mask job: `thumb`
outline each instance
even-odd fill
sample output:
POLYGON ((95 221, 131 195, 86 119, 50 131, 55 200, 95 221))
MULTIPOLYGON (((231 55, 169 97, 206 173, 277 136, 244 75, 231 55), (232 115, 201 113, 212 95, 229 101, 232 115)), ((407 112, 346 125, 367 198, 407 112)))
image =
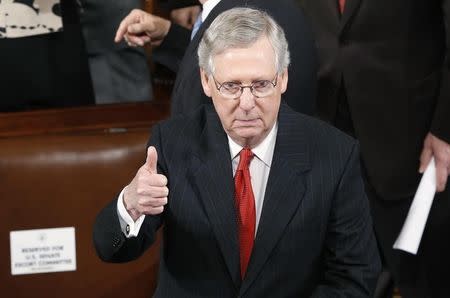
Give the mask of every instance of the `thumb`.
POLYGON ((157 160, 158 158, 156 149, 152 146, 149 146, 147 150, 147 157, 144 166, 150 173, 155 174, 157 173, 157 160))

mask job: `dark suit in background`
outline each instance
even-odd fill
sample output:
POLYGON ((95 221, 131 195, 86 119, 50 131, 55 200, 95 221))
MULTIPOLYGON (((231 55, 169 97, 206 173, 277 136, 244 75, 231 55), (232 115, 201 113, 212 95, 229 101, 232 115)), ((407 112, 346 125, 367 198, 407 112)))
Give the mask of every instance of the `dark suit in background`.
POLYGON ((425 137, 428 132, 449 143, 450 139, 450 74, 446 41, 450 36, 445 27, 445 19, 450 13, 450 1, 391 0, 347 0, 343 14, 339 14, 338 1, 318 0, 304 0, 303 4, 313 26, 319 58, 319 81, 317 103, 317 111, 320 117, 358 138, 361 144, 361 152, 368 184, 367 189, 372 205, 373 216, 378 239, 388 266, 393 272, 403 297, 448 297, 450 286, 446 278, 450 262, 450 242, 446 236, 450 231, 450 198, 448 190, 436 197, 418 256, 414 257, 393 250, 392 246, 404 220, 420 177, 418 172, 420 155, 425 137))
POLYGON ((59 32, 20 38, 0 39, 0 86, 1 90, 0 111, 15 111, 42 108, 50 108, 94 104, 94 98, 88 66, 86 53, 79 20, 78 7, 75 0, 62 0, 61 5, 63 28, 63 32, 59 32))
POLYGON ((294 110, 307 114, 313 114, 315 104, 316 80, 316 56, 310 29, 298 4, 293 0, 223 0, 216 5, 202 25, 192 41, 190 41, 191 31, 173 23, 169 32, 160 46, 153 51, 153 59, 175 71, 177 75, 171 97, 172 114, 188 113, 203 103, 209 102, 209 98, 205 96, 201 87, 198 64, 197 49, 203 33, 220 13, 231 8, 241 6, 249 6, 267 11, 281 26, 284 30, 288 41, 291 54, 291 64, 289 68, 289 87, 284 96, 287 102, 294 110))
POLYGON ((149 143, 158 149, 158 173, 164 174, 169 181, 170 195, 163 213, 156 216, 147 215, 137 238, 126 238, 120 227, 115 199, 97 217, 94 228, 94 241, 99 256, 105 261, 122 262, 136 259, 154 242, 157 229, 164 223, 164 245, 161 256, 156 297, 370 297, 380 266, 371 224, 368 204, 360 175, 358 148, 354 140, 321 122, 294 112, 283 104, 278 115, 278 133, 260 221, 250 262, 244 280, 240 276, 238 238, 233 189, 233 176, 227 136, 212 105, 205 105, 189 116, 175 117, 155 127, 149 143))

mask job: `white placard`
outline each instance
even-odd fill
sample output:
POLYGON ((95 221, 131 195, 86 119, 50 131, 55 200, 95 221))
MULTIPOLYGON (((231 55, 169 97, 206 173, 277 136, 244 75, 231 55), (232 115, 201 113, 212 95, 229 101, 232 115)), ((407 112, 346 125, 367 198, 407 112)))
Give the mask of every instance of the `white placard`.
POLYGON ((75 227, 67 227, 65 228, 39 229, 30 230, 10 231, 11 274, 14 275, 52 272, 71 271, 76 270, 75 227))

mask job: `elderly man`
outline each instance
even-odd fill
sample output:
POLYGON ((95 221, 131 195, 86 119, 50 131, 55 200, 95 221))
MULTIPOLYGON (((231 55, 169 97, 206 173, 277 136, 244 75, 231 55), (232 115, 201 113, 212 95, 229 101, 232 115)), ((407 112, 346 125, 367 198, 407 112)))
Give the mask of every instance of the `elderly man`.
POLYGON ((204 34, 198 50, 202 87, 214 106, 204 105, 188 116, 177 117, 155 126, 149 144, 146 161, 123 192, 99 214, 94 227, 94 242, 99 255, 104 261, 121 262, 136 259, 153 243, 157 229, 164 223, 164 237, 156 297, 371 297, 380 266, 368 205, 360 175, 358 147, 354 140, 326 124, 295 112, 280 100, 288 85, 289 50, 283 31, 275 21, 264 12, 247 8, 236 8, 220 14, 204 34))

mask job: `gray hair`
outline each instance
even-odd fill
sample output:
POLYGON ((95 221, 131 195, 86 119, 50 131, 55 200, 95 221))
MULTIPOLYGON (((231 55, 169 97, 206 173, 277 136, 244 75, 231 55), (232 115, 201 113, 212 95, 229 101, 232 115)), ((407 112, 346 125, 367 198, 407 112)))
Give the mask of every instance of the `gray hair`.
POLYGON ((213 74, 214 70, 213 57, 224 52, 225 50, 233 48, 247 48, 251 46, 262 37, 267 37, 275 52, 275 66, 278 73, 283 72, 288 66, 290 62, 290 55, 286 38, 283 29, 276 23, 274 19, 265 12, 260 10, 249 8, 240 7, 228 10, 217 16, 210 26, 205 32, 199 45, 198 51, 199 65, 207 74, 213 74))

